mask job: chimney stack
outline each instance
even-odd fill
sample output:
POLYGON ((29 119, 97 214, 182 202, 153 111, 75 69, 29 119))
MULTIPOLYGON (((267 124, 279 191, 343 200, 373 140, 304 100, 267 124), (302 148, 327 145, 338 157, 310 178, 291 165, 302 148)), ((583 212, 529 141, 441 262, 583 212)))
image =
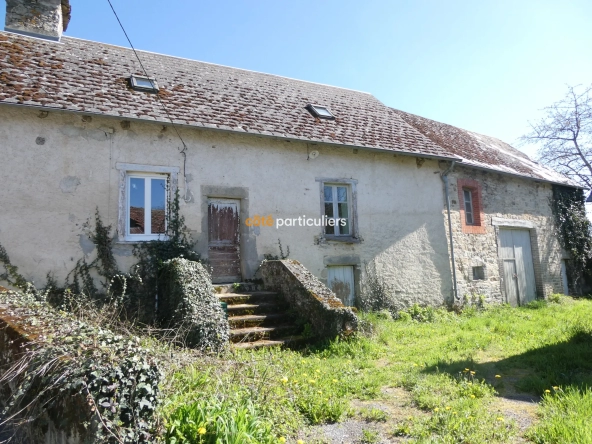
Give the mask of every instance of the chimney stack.
POLYGON ((67 28, 71 15, 71 8, 69 0, 6 0, 6 10, 5 31, 12 32, 55 41, 60 41, 62 34, 67 28))

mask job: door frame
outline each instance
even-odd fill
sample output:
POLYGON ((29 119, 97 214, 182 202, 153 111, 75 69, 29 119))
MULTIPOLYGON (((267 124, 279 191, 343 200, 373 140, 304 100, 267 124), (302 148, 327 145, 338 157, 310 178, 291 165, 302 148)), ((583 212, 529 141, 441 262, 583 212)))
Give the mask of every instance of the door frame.
POLYGON ((541 272, 541 264, 539 252, 537 227, 534 222, 528 220, 516 219, 511 219, 496 217, 492 217, 492 224, 495 230, 496 242, 498 253, 498 266, 500 281, 500 291, 504 302, 508 303, 508 296, 506 289, 504 274, 504 262, 501 256, 501 246, 500 229, 511 229, 528 231, 530 240, 531 253, 534 272, 535 286, 535 300, 544 297, 541 272))

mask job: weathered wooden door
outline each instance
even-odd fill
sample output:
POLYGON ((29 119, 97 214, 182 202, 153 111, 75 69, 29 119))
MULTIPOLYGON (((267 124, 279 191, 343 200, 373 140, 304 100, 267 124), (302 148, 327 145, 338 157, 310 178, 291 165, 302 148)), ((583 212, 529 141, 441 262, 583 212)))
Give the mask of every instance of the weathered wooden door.
POLYGON ((241 282, 240 257, 240 220, 239 216, 240 208, 240 201, 236 200, 220 199, 210 199, 208 203, 208 230, 209 242, 208 246, 209 254, 209 260, 212 267, 212 282, 218 283, 241 282))
POLYGON ((514 306, 524 305, 536 298, 536 287, 529 231, 516 229, 500 229, 499 233, 501 249, 500 254, 503 262, 504 282, 506 293, 508 303, 514 306))
POLYGON ((355 297, 354 288, 354 273, 353 266, 330 266, 328 269, 328 286, 346 306, 353 306, 355 297))

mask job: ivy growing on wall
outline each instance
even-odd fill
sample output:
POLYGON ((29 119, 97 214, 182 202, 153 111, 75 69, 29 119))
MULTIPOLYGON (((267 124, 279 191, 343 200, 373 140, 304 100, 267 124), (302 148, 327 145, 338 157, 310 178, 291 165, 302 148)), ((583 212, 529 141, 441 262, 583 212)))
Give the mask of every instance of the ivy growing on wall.
POLYGON ((586 215, 584 190, 554 185, 551 205, 555 220, 556 228, 560 244, 570 254, 570 268, 573 285, 577 288, 581 285, 581 279, 592 272, 592 247, 591 224, 586 215))

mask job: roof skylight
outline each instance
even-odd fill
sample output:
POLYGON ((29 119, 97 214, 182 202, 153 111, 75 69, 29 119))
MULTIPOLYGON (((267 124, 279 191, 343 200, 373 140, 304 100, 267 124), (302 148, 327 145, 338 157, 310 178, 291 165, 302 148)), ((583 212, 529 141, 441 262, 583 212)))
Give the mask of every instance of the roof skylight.
POLYGON ((149 92, 153 92, 155 93, 159 91, 159 88, 155 79, 147 77, 142 76, 132 75, 130 78, 130 83, 132 88, 136 90, 149 92))
POLYGON ((322 119, 328 119, 332 120, 336 118, 335 117, 330 111, 327 107, 322 106, 318 105, 309 104, 306 108, 313 116, 322 119))

